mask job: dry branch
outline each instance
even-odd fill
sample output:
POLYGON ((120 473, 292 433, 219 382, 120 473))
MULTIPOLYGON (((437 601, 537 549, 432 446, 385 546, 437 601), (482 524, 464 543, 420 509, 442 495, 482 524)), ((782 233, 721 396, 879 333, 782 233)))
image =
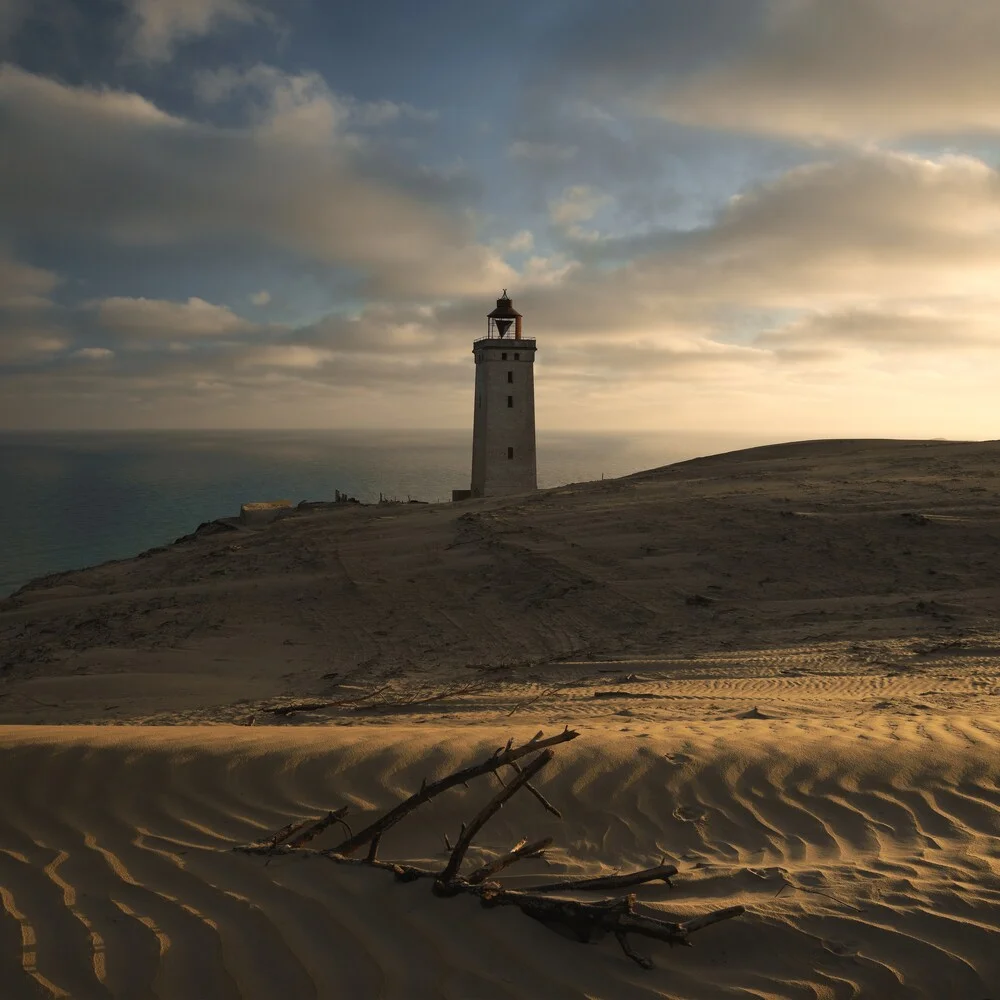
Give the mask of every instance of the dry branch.
POLYGON ((746 909, 739 905, 715 911, 683 923, 673 922, 635 912, 635 895, 592 902, 583 902, 539 895, 534 891, 492 890, 487 887, 479 892, 485 906, 515 905, 524 913, 549 926, 557 925, 570 932, 582 942, 589 942, 599 932, 612 932, 619 936, 632 933, 662 941, 672 945, 690 945, 689 935, 713 924, 742 915, 746 909))
POLYGON ((453 773, 435 782, 423 784, 419 791, 359 832, 336 846, 334 850, 339 854, 349 855, 376 836, 384 833, 415 809, 444 791, 478 777, 492 772, 531 753, 575 739, 580 734, 567 728, 563 732, 546 739, 540 739, 538 735, 522 746, 514 747, 509 743, 506 748, 499 748, 488 760, 453 773))
POLYGON ((368 705, 358 704, 354 710, 361 711, 376 711, 397 712, 438 702, 487 689, 491 685, 483 681, 476 681, 461 686, 427 692, 410 697, 403 697, 395 700, 385 699, 368 705))
POLYGON ((553 838, 549 837, 530 843, 523 839, 509 852, 480 867, 467 876, 466 881, 471 885, 477 885, 489 879, 514 863, 522 859, 543 857, 545 849, 551 845, 553 838))
POLYGON ((291 849, 299 848, 312 840, 321 833, 336 822, 341 822, 348 811, 348 807, 342 807, 338 810, 328 812, 326 816, 309 826, 292 839, 288 839, 284 846, 291 849))
MULTIPOLYGON (((562 815, 560 811, 547 800, 537 789, 534 785, 529 782, 525 784, 526 790, 534 796, 546 810, 558 818, 562 820, 562 815)), ((521 768, 517 763, 512 761, 510 765, 516 772, 521 773, 521 768)))
POLYGON ((524 890, 507 890, 493 877, 521 859, 542 857, 552 837, 528 843, 524 838, 509 851, 476 869, 464 878, 458 874, 473 838, 520 788, 528 788, 551 811, 559 814, 529 782, 553 758, 551 747, 573 739, 579 734, 566 728, 562 733, 544 740, 542 731, 522 746, 514 747, 513 740, 496 750, 487 760, 455 772, 430 784, 424 781, 419 791, 333 849, 317 850, 303 846, 336 822, 344 823, 347 807, 332 811, 319 820, 290 823, 269 838, 233 848, 244 853, 268 857, 320 857, 340 865, 368 867, 391 872, 399 882, 434 879, 434 893, 447 896, 466 894, 477 896, 485 907, 514 905, 526 915, 586 943, 612 932, 626 956, 647 970, 653 962, 631 948, 630 933, 676 945, 688 945, 690 934, 745 913, 744 906, 735 906, 711 912, 684 922, 672 922, 636 910, 635 894, 587 902, 545 893, 631 887, 655 881, 668 883, 678 870, 668 863, 632 873, 551 882, 524 890), (487 774, 495 774, 503 766, 513 767, 517 777, 500 789, 469 823, 463 825, 454 849, 445 837, 451 853, 445 869, 439 873, 407 864, 379 860, 377 854, 383 834, 420 805, 449 788, 487 774), (347 856, 365 843, 370 847, 364 859, 347 856), (522 768, 515 762, 531 753, 537 755, 522 768))
POLYGON ((287 716, 297 712, 316 711, 332 707, 357 706, 376 697, 388 689, 392 685, 386 684, 361 694, 346 698, 324 701, 300 702, 281 705, 262 706, 261 711, 278 716, 287 716))
POLYGON ((656 881, 661 881, 669 885, 669 879, 679 872, 674 865, 663 864, 653 868, 626 874, 613 875, 584 879, 573 879, 549 883, 532 887, 532 891, 539 892, 574 891, 579 890, 624 888, 656 881))
POLYGON ((524 769, 520 771, 516 778, 498 792, 463 830, 446 867, 441 873, 439 881, 444 884, 451 882, 457 875, 467 850, 475 836, 479 831, 508 800, 536 774, 552 760, 553 752, 547 748, 524 769))

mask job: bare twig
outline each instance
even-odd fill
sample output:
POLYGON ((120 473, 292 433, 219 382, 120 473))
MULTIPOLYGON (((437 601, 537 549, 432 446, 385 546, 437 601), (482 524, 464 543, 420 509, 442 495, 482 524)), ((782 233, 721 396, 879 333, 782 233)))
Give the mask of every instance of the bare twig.
POLYGON ((542 857, 546 848, 551 845, 553 838, 549 837, 530 843, 523 839, 509 852, 478 868, 466 877, 466 881, 472 885, 480 884, 521 859, 542 857))
MULTIPOLYGON (((424 780, 419 791, 336 848, 317 850, 303 846, 336 821, 345 824, 346 807, 330 812, 319 820, 290 823, 265 840, 232 848, 247 854, 266 856, 268 864, 277 857, 322 858, 341 865, 369 867, 391 872, 399 882, 434 879, 434 893, 447 896, 464 893, 477 896, 485 907, 512 905, 547 926, 586 942, 613 932, 625 955, 645 969, 652 968, 652 961, 631 948, 630 933, 676 945, 689 945, 690 934, 745 913, 744 906, 735 906, 714 911, 684 922, 672 922, 647 913, 637 912, 635 894, 587 902, 545 893, 629 887, 659 880, 668 883, 677 870, 663 859, 658 866, 636 872, 548 883, 519 891, 506 889, 492 877, 521 859, 542 857, 552 838, 528 842, 524 838, 509 851, 480 866, 463 879, 459 873, 468 849, 478 833, 514 794, 523 787, 533 790, 529 780, 553 759, 552 747, 579 735, 567 728, 562 733, 544 740, 541 731, 527 743, 514 748, 513 740, 495 750, 487 760, 430 783, 424 780), (463 824, 454 848, 445 836, 450 855, 445 869, 439 873, 407 864, 380 860, 377 855, 383 833, 420 805, 444 790, 493 772, 506 765, 514 768, 517 777, 502 787, 468 824, 463 824), (346 856, 366 842, 370 846, 364 859, 346 856), (522 769, 514 762, 530 754, 537 754, 522 769)), ((785 886, 827 895, 786 881, 785 886)))
MULTIPOLYGON (((537 789, 534 785, 529 782, 525 784, 526 790, 532 794, 548 812, 560 819, 563 818, 561 812, 546 799, 537 789)), ((517 772, 521 772, 520 766, 515 762, 511 762, 510 766, 517 772)))
POLYGON ((361 694, 346 698, 325 701, 301 702, 279 705, 264 706, 259 710, 278 716, 287 716, 296 712, 317 711, 326 708, 359 705, 376 697, 383 692, 389 689, 390 684, 386 684, 361 694))
POLYGON ((824 897, 858 912, 864 912, 863 908, 854 905, 831 894, 820 890, 795 884, 783 877, 783 883, 773 898, 776 898, 787 888, 824 897))
POLYGON ((452 698, 486 689, 489 685, 481 680, 464 685, 436 691, 415 697, 400 698, 396 700, 385 699, 370 705, 358 704, 355 710, 362 711, 399 711, 447 700, 452 698))
POLYGON ((518 711, 531 706, 568 687, 572 687, 578 685, 583 677, 572 680, 562 682, 544 689, 532 697, 516 704, 506 713, 508 718, 513 715, 518 711))
POLYGON ((309 842, 333 824, 341 820, 348 810, 346 806, 334 811, 330 811, 326 816, 315 822, 292 839, 287 840, 285 846, 292 849, 300 847, 309 842))
MULTIPOLYGON (((545 766, 551 761, 553 754, 550 749, 546 749, 520 772, 515 779, 501 789, 480 811, 463 831, 445 868, 441 873, 439 881, 446 884, 454 880, 460 868, 465 855, 475 836, 479 831, 511 797, 545 766)), ((506 751, 510 752, 510 744, 506 751)))
POLYGON ((654 967, 652 960, 635 952, 628 941, 626 932, 622 931, 616 931, 615 935, 625 955, 642 967, 644 969, 649 970, 654 967))
POLYGON ((533 892, 547 892, 622 888, 659 881, 669 884, 669 879, 678 873, 677 867, 667 864, 662 864, 653 868, 626 874, 603 876, 586 879, 571 879, 532 887, 533 892))
POLYGON ((262 842, 269 842, 273 848, 277 846, 304 829, 314 821, 306 819, 296 823, 289 823, 271 837, 262 842))
POLYGON ((742 915, 745 911, 745 907, 738 905, 711 912, 678 925, 683 929, 685 934, 690 934, 716 923, 742 915))
POLYGON ((435 782, 423 785, 419 791, 334 848, 338 853, 349 855, 377 835, 382 834, 418 807, 444 791, 502 767, 529 754, 575 739, 580 734, 567 727, 563 732, 546 739, 536 739, 519 747, 499 748, 488 760, 453 773, 435 782))
POLYGON ((660 940, 672 945, 689 945, 689 935, 713 924, 739 916, 745 912, 744 906, 735 906, 715 911, 683 923, 677 923, 635 912, 635 897, 631 895, 618 899, 610 899, 589 903, 535 894, 534 891, 491 890, 488 886, 478 889, 483 902, 486 906, 515 905, 526 914, 550 926, 556 924, 570 931, 582 942, 590 941, 596 932, 609 931, 622 935, 632 933, 660 940))

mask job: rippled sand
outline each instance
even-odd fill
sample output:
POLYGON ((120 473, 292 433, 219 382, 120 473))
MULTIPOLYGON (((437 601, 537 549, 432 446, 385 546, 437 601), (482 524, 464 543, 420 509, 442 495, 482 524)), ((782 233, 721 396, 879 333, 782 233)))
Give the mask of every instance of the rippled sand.
MULTIPOLYGON (((472 898, 435 899, 425 883, 399 885, 383 872, 346 870, 317 859, 260 860, 229 849, 298 818, 347 803, 357 820, 513 735, 533 736, 533 729, 303 729, 11 727, 1 731, 0 956, 4 998, 65 997, 187 998, 470 997, 779 997, 980 998, 1000 984, 997 914, 1000 910, 1000 725, 957 715, 949 719, 826 725, 761 720, 683 725, 647 737, 589 729, 563 748, 538 784, 565 814, 560 822, 527 797, 512 801, 487 828, 472 860, 505 850, 522 835, 556 837, 549 864, 526 862, 514 885, 533 872, 596 874, 623 866, 649 866, 665 855, 681 868, 674 890, 654 885, 638 889, 641 901, 681 920, 717 906, 743 902, 749 914, 702 932, 692 950, 638 942, 658 967, 646 973, 625 958, 613 940, 585 946, 563 939, 516 912, 482 910, 472 898)), ((491 791, 475 786, 443 795, 386 838, 381 855, 443 866, 445 840, 491 791)))

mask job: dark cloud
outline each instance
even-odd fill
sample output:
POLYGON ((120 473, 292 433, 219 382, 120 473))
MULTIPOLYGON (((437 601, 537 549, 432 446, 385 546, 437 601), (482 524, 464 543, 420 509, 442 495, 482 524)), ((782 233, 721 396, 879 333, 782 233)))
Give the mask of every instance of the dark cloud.
POLYGON ((136 246, 246 238, 333 264, 342 263, 361 270, 376 294, 437 294, 500 283, 509 273, 498 257, 476 242, 472 225, 461 213, 421 201, 405 189, 370 176, 361 139, 342 129, 338 100, 314 82, 277 76, 271 107, 250 128, 228 129, 205 126, 169 115, 135 93, 66 87, 7 66, 0 70, 0 122, 9 141, 0 164, 0 184, 20 194, 0 206, 0 223, 17 236, 36 238, 39 232, 97 239, 136 246))

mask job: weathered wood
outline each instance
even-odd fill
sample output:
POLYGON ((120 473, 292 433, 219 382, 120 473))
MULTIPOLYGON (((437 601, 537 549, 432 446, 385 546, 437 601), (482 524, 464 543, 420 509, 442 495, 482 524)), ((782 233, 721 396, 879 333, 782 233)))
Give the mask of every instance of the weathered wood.
POLYGON ((307 819, 297 822, 291 822, 279 830, 274 833, 271 837, 263 839, 257 843, 264 844, 269 844, 274 848, 301 830, 314 821, 307 819))
MULTIPOLYGON (((536 774, 552 760, 553 754, 550 749, 545 749, 533 760, 507 785, 501 788, 464 829, 445 868, 441 873, 439 881, 445 884, 453 880, 458 873, 467 850, 475 836, 479 831, 506 802, 536 774)), ((510 752, 509 744, 506 752, 510 752)))
MULTIPOLYGON (((526 790, 534 796, 545 809, 559 819, 563 818, 561 812, 547 800, 537 788, 529 782, 525 786, 526 790)), ((519 765, 514 760, 510 765, 516 772, 520 773, 521 769, 519 765)))
POLYGON ((545 849, 552 844, 553 838, 549 837, 530 843, 525 840, 521 841, 509 852, 496 858, 472 872, 465 878, 468 883, 474 885, 484 882, 519 860, 529 858, 543 857, 545 849))
POLYGON ((628 940, 626 931, 616 931, 615 935, 625 955, 646 970, 650 970, 655 967, 652 960, 637 953, 631 946, 628 940))
POLYGON ((336 822, 342 821, 348 810, 346 806, 334 811, 330 811, 326 816, 315 822, 291 839, 287 840, 284 846, 294 849, 300 847, 309 842, 336 822))
POLYGON ((673 922, 635 912, 635 896, 631 895, 620 899, 610 899, 593 902, 583 902, 535 894, 534 890, 518 891, 484 887, 479 893, 485 906, 515 905, 524 913, 550 926, 558 925, 572 932, 582 942, 589 942, 596 932, 612 932, 617 935, 634 934, 659 940, 672 945, 690 945, 688 936, 713 924, 742 915, 746 909, 739 905, 712 912, 683 923, 673 922))
POLYGON ((680 925, 686 933, 690 934, 716 923, 742 915, 746 910, 741 904, 731 907, 717 910, 685 922, 680 925))
POLYGON ((563 732, 546 739, 534 739, 519 747, 500 748, 487 760, 463 769, 431 783, 425 783, 419 791, 380 817, 363 829, 336 846, 335 851, 348 856, 377 835, 384 833, 415 809, 444 791, 502 767, 529 754, 575 739, 580 734, 567 727, 563 732))
POLYGON ((391 684, 386 684, 359 695, 333 700, 300 702, 279 705, 261 706, 260 711, 279 716, 287 716, 297 712, 317 711, 332 707, 357 706, 376 697, 390 688, 391 684))
POLYGON ((677 867, 667 864, 663 864, 653 868, 625 874, 604 876, 585 879, 570 879, 531 887, 534 892, 545 892, 624 888, 656 881, 661 881, 668 884, 671 877, 677 874, 677 867))
POLYGON ((337 847, 318 850, 303 846, 336 822, 344 823, 347 807, 332 811, 319 820, 290 823, 267 839, 236 847, 232 850, 273 859, 320 857, 337 864, 388 871, 401 883, 433 878, 433 892, 446 897, 465 893, 477 896, 485 907, 512 905, 549 928, 586 943, 610 933, 616 937, 625 955, 645 969, 653 968, 652 961, 631 948, 630 933, 676 945, 690 945, 690 934, 745 913, 743 905, 713 911, 684 922, 668 921, 647 913, 636 912, 636 895, 585 901, 547 893, 623 888, 659 881, 667 883, 678 869, 664 862, 646 870, 586 879, 566 879, 520 890, 506 889, 492 877, 523 858, 541 857, 553 838, 547 838, 529 843, 524 838, 508 852, 482 865, 465 878, 459 874, 464 858, 476 835, 520 788, 528 788, 551 811, 558 813, 529 782, 553 757, 551 746, 573 739, 579 734, 566 728, 565 732, 543 740, 541 731, 527 743, 515 748, 512 740, 497 749, 487 760, 430 783, 423 781, 419 791, 337 847), (499 779, 498 769, 508 765, 517 773, 513 780, 501 788, 468 824, 463 824, 454 849, 444 837, 451 853, 445 869, 439 873, 407 864, 378 860, 378 851, 383 833, 419 806, 442 791, 491 772, 499 779), (350 852, 367 842, 369 846, 366 858, 349 857, 350 852), (514 762, 530 754, 537 754, 523 769, 514 762))

